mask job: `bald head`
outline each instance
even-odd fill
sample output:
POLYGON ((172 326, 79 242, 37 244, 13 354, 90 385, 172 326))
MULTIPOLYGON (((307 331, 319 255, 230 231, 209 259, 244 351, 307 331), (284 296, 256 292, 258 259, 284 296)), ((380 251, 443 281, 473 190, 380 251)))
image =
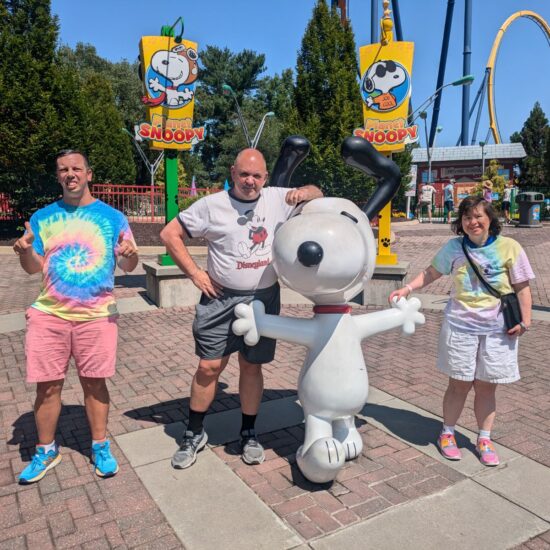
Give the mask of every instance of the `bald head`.
POLYGON ((234 185, 233 191, 234 197, 244 200, 255 200, 259 195, 267 180, 267 171, 265 159, 261 152, 255 149, 248 148, 241 151, 237 156, 234 164, 231 168, 231 174, 234 185))
POLYGON ((256 162, 260 163, 264 172, 267 172, 266 164, 265 159, 262 153, 256 149, 251 148, 247 148, 240 151, 236 157, 234 165, 236 166, 243 162, 256 162))

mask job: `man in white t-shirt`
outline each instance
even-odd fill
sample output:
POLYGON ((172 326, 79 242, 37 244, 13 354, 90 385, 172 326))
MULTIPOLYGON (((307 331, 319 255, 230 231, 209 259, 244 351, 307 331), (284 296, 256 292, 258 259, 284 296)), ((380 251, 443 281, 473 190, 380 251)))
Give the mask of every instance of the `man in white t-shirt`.
POLYGON ((264 188, 268 175, 263 155, 255 149, 245 149, 239 153, 231 170, 233 185, 232 189, 207 196, 194 203, 166 226, 161 233, 161 239, 175 262, 202 292, 201 300, 197 306, 193 329, 199 365, 192 382, 189 409, 189 420, 182 443, 172 458, 172 467, 179 469, 187 468, 195 462, 197 453, 205 446, 208 438, 203 426, 204 417, 216 395, 218 378, 228 362, 231 353, 238 352, 240 372, 239 391, 242 412, 241 443, 243 461, 248 464, 260 464, 265 458, 264 451, 256 436, 254 427, 263 392, 262 364, 273 360, 276 341, 263 337, 256 346, 247 346, 242 337, 234 335, 230 327, 235 318, 233 311, 236 304, 257 299, 265 303, 267 313, 278 314, 280 309, 280 291, 276 274, 272 265, 271 248, 275 231, 287 220, 298 203, 322 197, 322 192, 313 184, 293 189, 274 187, 264 188), (207 270, 200 269, 190 255, 184 243, 184 237, 203 237, 208 243, 207 270))
POLYGON ((420 196, 419 201, 417 207, 417 218, 420 218, 421 213, 423 207, 427 207, 428 217, 429 223, 432 223, 432 209, 433 197, 436 190, 434 186, 429 183, 422 185, 420 189, 420 196))

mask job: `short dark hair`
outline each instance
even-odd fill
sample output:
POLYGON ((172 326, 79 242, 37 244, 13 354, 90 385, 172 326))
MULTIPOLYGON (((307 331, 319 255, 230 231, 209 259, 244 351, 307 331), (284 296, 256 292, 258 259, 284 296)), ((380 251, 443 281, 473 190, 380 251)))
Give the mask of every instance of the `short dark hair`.
POLYGON ((462 220, 463 216, 473 209, 479 206, 483 208, 485 214, 489 217, 490 221, 489 234, 495 237, 501 233, 502 227, 497 215, 491 203, 490 203, 480 196, 468 196, 460 203, 457 217, 452 224, 452 229, 455 234, 460 235, 464 235, 465 233, 462 227, 462 220))
POLYGON ((61 158, 70 155, 77 154, 82 156, 84 160, 87 169, 91 169, 90 165, 89 160, 86 154, 79 150, 73 149, 65 149, 60 151, 56 154, 55 161, 56 159, 56 161, 61 158))

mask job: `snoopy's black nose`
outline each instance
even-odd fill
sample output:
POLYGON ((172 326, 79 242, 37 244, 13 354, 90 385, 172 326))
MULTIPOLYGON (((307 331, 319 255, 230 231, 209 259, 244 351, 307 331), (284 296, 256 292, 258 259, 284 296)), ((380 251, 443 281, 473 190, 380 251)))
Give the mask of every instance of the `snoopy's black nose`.
POLYGON ((303 266, 309 267, 319 265, 322 260, 323 256, 323 250, 321 246, 317 243, 313 241, 306 241, 301 244, 298 249, 297 254, 298 259, 303 266))

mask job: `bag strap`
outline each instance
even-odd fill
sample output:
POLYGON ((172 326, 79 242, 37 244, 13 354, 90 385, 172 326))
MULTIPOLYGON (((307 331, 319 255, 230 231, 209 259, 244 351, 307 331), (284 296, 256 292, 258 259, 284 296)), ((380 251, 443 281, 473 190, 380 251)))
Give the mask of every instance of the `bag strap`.
POLYGON ((478 268, 468 253, 466 245, 464 239, 462 239, 462 247, 463 251, 475 274, 491 295, 495 297, 500 299, 502 296, 502 294, 487 282, 481 274, 478 268))

